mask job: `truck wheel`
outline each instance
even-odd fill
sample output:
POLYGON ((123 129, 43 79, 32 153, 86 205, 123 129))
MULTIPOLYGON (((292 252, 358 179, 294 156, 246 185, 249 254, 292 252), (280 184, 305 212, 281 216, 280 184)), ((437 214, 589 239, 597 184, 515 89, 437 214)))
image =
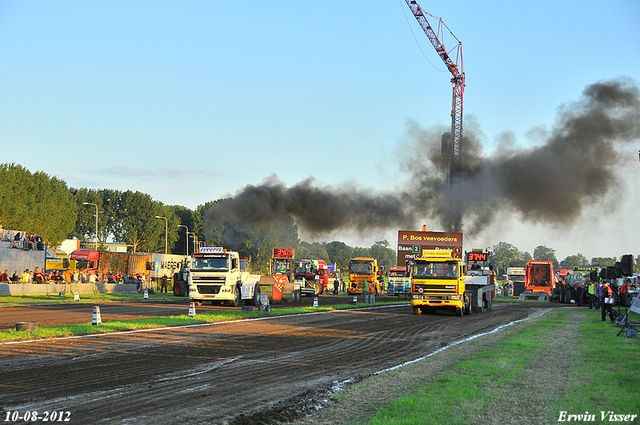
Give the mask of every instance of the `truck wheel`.
POLYGON ((301 290, 296 290, 295 292, 294 290, 295 296, 295 302, 300 303, 302 299, 301 290))
POLYGON ((234 300, 230 302, 233 307, 238 307, 240 304, 240 296, 241 296, 239 288, 236 288, 236 290, 234 296, 234 300))
POLYGON ((202 305, 202 301, 198 300, 192 300, 192 302, 193 302, 195 306, 200 306, 202 305))
POLYGON ((565 293, 564 297, 565 303, 570 304, 571 304, 572 297, 571 293, 572 292, 568 289, 564 291, 565 293))
POLYGON ((419 307, 415 306, 413 306, 413 314, 416 315, 420 315, 421 313, 421 311, 419 307))
POLYGON ((175 296, 185 296, 186 294, 185 288, 184 288, 186 285, 184 281, 177 281, 174 285, 173 289, 174 295, 175 296))
POLYGON ((322 292, 322 288, 321 284, 317 283, 315 284, 314 285, 314 292, 316 296, 320 295, 322 292))
POLYGON ((461 317, 464 315, 464 311, 463 308, 456 308, 456 315, 460 317, 461 317))

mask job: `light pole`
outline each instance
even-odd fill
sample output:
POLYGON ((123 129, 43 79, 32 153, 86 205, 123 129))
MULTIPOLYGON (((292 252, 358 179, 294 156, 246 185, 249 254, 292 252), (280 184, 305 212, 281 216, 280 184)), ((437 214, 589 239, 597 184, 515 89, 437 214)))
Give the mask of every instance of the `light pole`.
POLYGON ((83 205, 91 205, 95 206, 96 210, 96 220, 95 231, 96 235, 95 246, 96 251, 98 246, 98 244, 97 246, 98 238, 98 208, 97 204, 85 202, 83 202, 83 205))
POLYGON ((165 221, 165 256, 167 253, 167 249, 168 231, 168 221, 166 217, 159 216, 155 216, 156 219, 164 219, 165 221))
POLYGON ((186 229, 185 240, 185 246, 186 254, 184 255, 188 256, 188 237, 189 233, 188 228, 186 225, 178 225, 178 227, 183 227, 186 229))
POLYGON ((196 234, 192 232, 189 234, 191 234, 194 240, 193 243, 194 245, 193 252, 196 252, 197 248, 196 247, 198 243, 198 238, 196 234))

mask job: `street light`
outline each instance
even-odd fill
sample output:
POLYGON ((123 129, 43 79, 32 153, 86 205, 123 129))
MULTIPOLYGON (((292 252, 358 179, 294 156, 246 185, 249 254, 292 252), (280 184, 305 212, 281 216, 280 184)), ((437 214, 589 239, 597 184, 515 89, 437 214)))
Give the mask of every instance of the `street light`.
POLYGON ((98 207, 97 205, 93 203, 83 202, 83 205, 91 205, 95 206, 96 210, 96 220, 95 231, 96 235, 95 246, 96 251, 98 246, 98 244, 97 246, 98 238, 98 207))
POLYGON ((197 248, 195 247, 199 246, 198 243, 198 238, 196 234, 192 232, 189 234, 191 234, 194 240, 193 242, 194 246, 193 251, 196 252, 197 248))
POLYGON ((186 225, 178 225, 178 227, 183 227, 186 229, 185 240, 185 246, 186 254, 188 257, 188 237, 189 233, 188 228, 186 225))
POLYGON ((164 219, 165 221, 165 256, 167 253, 167 248, 168 230, 168 221, 166 217, 159 216, 155 216, 156 219, 164 219))

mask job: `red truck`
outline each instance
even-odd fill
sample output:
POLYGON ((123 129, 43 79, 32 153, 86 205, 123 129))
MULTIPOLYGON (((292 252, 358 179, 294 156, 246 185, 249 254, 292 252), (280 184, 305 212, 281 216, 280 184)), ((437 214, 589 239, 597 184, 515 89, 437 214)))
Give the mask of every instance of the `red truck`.
POLYGON ((146 276, 148 281, 150 272, 153 268, 152 255, 145 253, 127 253, 121 252, 101 251, 90 249, 79 249, 71 253, 71 259, 77 261, 77 271, 93 271, 97 273, 116 273, 120 275, 133 275, 138 274, 146 276))

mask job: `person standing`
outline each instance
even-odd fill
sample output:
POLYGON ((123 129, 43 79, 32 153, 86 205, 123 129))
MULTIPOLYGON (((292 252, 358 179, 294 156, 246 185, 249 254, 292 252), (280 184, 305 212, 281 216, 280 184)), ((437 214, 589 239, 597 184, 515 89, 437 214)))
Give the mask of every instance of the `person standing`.
POLYGON ((606 314, 608 313, 612 324, 614 321, 614 313, 612 308, 614 301, 613 295, 613 291, 610 285, 609 281, 605 281, 601 293, 602 291, 601 303, 602 307, 601 316, 601 320, 604 321, 606 320, 606 314))
POLYGON ((595 294, 596 310, 603 306, 601 304, 602 290, 603 284, 602 282, 598 282, 595 289, 595 294))
POLYGON ((161 281, 161 293, 163 292, 167 293, 168 281, 166 274, 164 274, 161 281))
POLYGON ((334 280, 333 285, 333 293, 334 295, 338 295, 339 291, 339 278, 336 277, 334 280))
POLYGON ((589 309, 591 309, 598 306, 595 301, 596 286, 594 282, 590 280, 588 284, 589 304, 589 309))
POLYGON ((583 304, 583 286, 580 284, 579 283, 576 289, 577 305, 579 307, 581 307, 583 304))

